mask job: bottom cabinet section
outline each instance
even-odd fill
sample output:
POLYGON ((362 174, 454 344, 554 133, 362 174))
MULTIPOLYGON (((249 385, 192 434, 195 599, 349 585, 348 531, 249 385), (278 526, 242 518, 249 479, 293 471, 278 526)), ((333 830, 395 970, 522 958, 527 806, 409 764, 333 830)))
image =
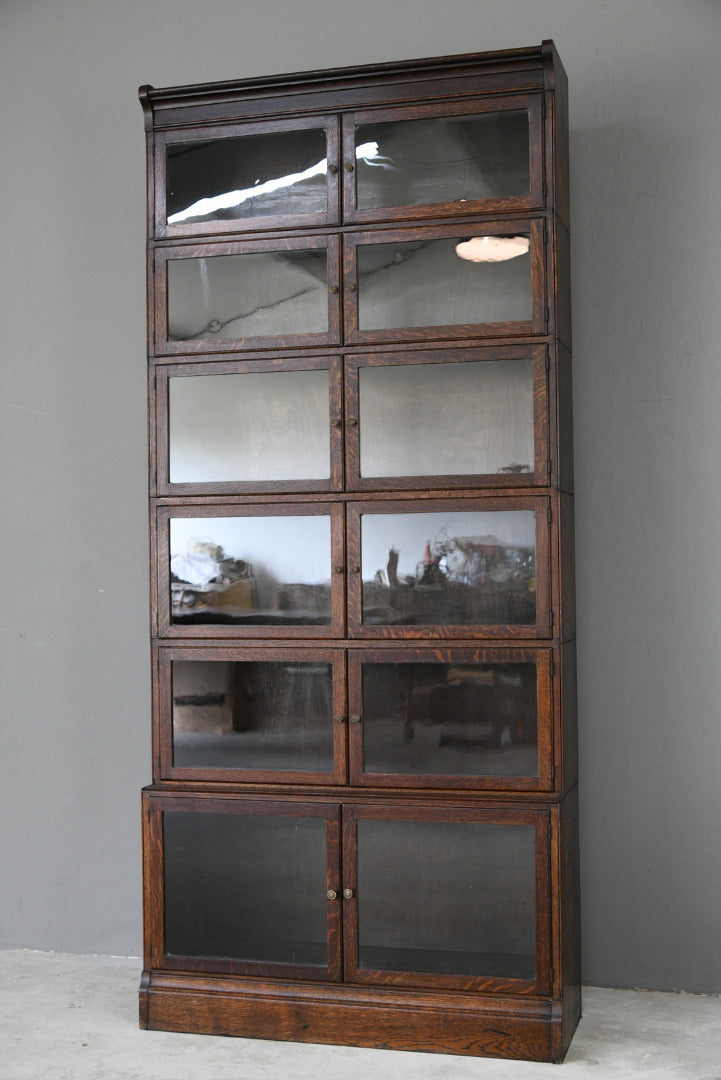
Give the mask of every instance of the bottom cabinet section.
POLYGON ((282 801, 247 794, 154 791, 144 792, 146 969, 141 995, 141 1021, 146 1027, 278 1039, 559 1060, 575 1023, 564 997, 563 977, 552 978, 552 957, 561 958, 561 911, 552 909, 552 878, 564 844, 558 806, 515 809, 372 799, 339 803, 328 796, 304 799, 291 794, 282 801))

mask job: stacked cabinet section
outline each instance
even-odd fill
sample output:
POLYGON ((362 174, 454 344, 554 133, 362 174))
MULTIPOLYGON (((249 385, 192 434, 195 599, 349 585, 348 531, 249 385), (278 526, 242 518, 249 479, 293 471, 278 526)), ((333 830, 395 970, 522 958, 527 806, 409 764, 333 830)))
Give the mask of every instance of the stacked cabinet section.
POLYGON ((538 48, 165 90, 141 88, 148 140, 148 227, 153 783, 143 792, 145 963, 140 999, 142 1026, 161 1029, 555 1061, 564 1056, 580 1013, 577 864, 566 82, 552 42, 538 48))

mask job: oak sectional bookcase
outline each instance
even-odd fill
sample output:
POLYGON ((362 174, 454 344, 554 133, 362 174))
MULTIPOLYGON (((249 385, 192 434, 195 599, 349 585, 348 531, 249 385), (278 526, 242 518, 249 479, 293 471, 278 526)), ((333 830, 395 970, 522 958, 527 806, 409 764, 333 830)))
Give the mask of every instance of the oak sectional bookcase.
POLYGON ((153 783, 143 793, 145 954, 140 1021, 146 1028, 557 1061, 564 1056, 580 1013, 578 906, 566 79, 552 42, 534 48, 141 92, 147 132, 153 783))

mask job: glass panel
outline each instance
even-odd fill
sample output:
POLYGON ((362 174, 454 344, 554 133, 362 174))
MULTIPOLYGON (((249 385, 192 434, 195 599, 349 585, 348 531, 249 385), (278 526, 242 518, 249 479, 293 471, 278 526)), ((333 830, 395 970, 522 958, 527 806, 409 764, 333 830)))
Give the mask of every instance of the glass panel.
POLYGON ((358 821, 358 941, 359 967, 364 969, 535 979, 535 839, 533 826, 424 821, 358 821))
POLYGON ((322 965, 328 964, 326 877, 326 826, 325 819, 241 814, 172 812, 164 814, 165 886, 165 949, 168 954, 246 961, 322 965))
POLYGON ((172 668, 173 759, 176 766, 223 769, 333 772, 332 670, 330 663, 263 661, 251 662, 173 661, 172 668))
POLYGON ((527 321, 532 317, 531 288, 531 271, 528 234, 521 237, 484 237, 482 232, 464 237, 419 239, 414 241, 366 244, 358 247, 358 323, 361 330, 386 329, 409 327, 527 321), (472 253, 473 259, 457 252, 457 247, 472 240, 479 242, 461 251, 472 253), (501 247, 502 261, 496 261, 499 239, 512 242, 505 248, 501 247))
POLYGON ((530 191, 528 114, 526 110, 483 114, 363 124, 356 127, 357 187, 357 204, 360 209, 476 200, 523 195, 530 191))
POLYGON ((362 678, 364 770, 368 773, 399 774, 405 775, 538 776, 536 666, 532 663, 403 663, 365 663, 362 678))
POLYGON ((328 332, 327 254, 324 248, 309 250, 266 251, 208 257, 168 259, 168 338, 172 341, 190 341, 200 339, 222 340, 328 332))
POLYGON ((510 511, 460 511, 363 515, 361 532, 363 623, 368 624, 432 624, 436 625, 513 624, 534 624, 536 619, 535 536, 535 516, 532 510, 510 511))
POLYGON ((175 518, 170 521, 171 618, 174 624, 225 623, 274 625, 330 625, 331 615, 330 518, 324 515, 298 516, 175 518))
POLYGON ((455 474, 532 473, 534 469, 532 360, 523 358, 502 361, 367 367, 359 369, 360 470, 363 477, 411 476, 455 474))
POLYGON ((330 474, 329 384, 327 370, 311 370, 174 377, 169 379, 169 474, 171 483, 274 481, 329 478, 330 474))
POLYGON ((167 146, 167 224, 197 224, 206 222, 281 215, 293 215, 325 212, 327 208, 327 155, 325 130, 313 130, 267 133, 258 135, 171 144, 167 146))

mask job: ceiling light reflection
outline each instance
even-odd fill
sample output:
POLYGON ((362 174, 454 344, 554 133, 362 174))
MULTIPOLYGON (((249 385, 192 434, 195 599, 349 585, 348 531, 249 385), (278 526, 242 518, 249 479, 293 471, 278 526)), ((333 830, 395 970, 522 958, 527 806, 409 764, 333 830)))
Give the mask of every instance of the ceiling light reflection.
POLYGON ((456 253, 460 258, 477 263, 494 263, 509 260, 528 253, 530 249, 530 237, 517 236, 513 237, 484 236, 473 237, 454 246, 456 253))

